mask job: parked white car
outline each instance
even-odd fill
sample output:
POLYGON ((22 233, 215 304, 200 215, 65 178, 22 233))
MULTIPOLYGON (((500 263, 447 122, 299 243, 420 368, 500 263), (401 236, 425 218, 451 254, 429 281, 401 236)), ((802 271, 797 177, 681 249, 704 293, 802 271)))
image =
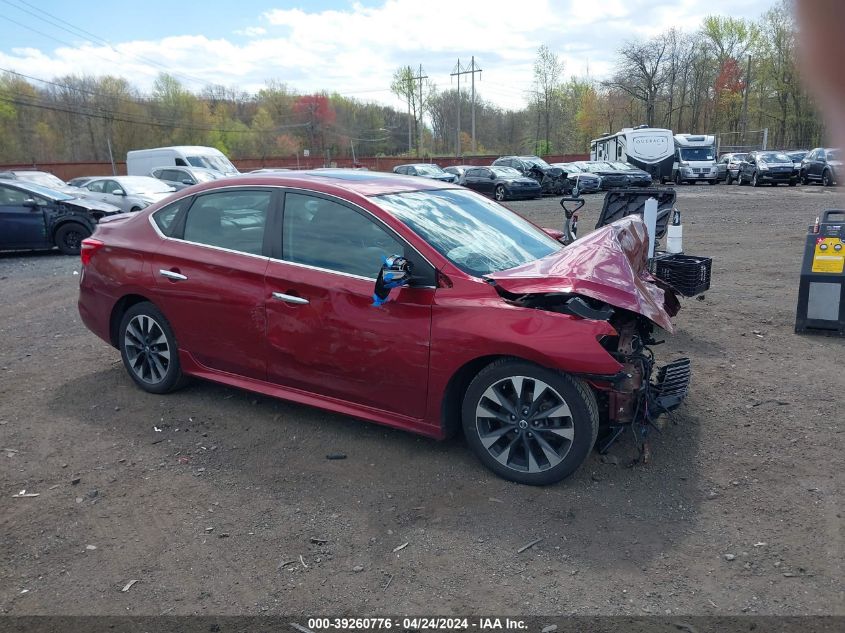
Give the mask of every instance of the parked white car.
POLYGON ((170 195, 175 189, 163 181, 147 176, 117 176, 113 177, 94 178, 83 185, 82 189, 88 192, 87 197, 103 200, 120 208, 124 212, 131 212, 138 211, 170 195))

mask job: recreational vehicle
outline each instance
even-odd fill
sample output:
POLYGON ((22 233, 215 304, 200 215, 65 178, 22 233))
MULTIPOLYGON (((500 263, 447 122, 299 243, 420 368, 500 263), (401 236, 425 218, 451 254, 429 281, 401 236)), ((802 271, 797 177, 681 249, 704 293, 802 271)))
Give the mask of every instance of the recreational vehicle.
POLYGON ((711 135, 678 134, 674 136, 675 150, 675 158, 672 169, 672 178, 676 184, 691 183, 702 181, 715 185, 718 181, 718 172, 716 158, 715 137, 711 135))
POLYGON ((604 136, 591 141, 590 150, 590 158, 594 161, 613 161, 626 162, 649 173, 655 181, 664 182, 671 178, 674 155, 674 144, 672 132, 668 129, 654 128, 642 125, 634 128, 625 128, 615 134, 604 136))

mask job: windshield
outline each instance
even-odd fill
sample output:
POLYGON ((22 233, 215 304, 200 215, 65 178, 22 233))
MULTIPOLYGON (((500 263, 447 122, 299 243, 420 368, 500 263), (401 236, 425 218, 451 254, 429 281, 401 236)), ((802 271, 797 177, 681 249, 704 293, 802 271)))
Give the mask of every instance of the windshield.
POLYGON ((220 176, 214 172, 204 171, 194 171, 193 174, 198 182, 207 182, 215 180, 220 178, 220 176))
POLYGON ((229 160, 222 156, 208 155, 202 156, 188 156, 187 160, 189 164, 198 167, 206 168, 214 170, 224 174, 235 173, 239 173, 229 160))
POLYGON ((437 190, 382 195, 374 198, 384 209, 403 222, 441 254, 467 274, 479 276, 515 267, 544 257, 561 249, 562 245, 521 217, 500 205, 473 192, 464 190, 437 190))
POLYGON ((520 177, 521 173, 517 170, 511 167, 496 166, 490 168, 497 176, 506 177, 520 177))
POLYGON ((582 168, 574 164, 558 163, 553 166, 558 167, 569 173, 580 173, 584 171, 582 168))
POLYGON ((125 177, 120 179, 119 184, 127 194, 169 193, 174 191, 174 188, 162 181, 151 177, 125 177))
POLYGON ((841 155, 840 150, 836 149, 828 149, 826 153, 827 160, 832 161, 837 161, 841 160, 841 155))
POLYGON ((52 174, 43 172, 16 172, 17 178, 28 182, 35 183, 46 187, 53 188, 65 187, 66 183, 52 174))
POLYGON ((714 147, 698 147, 696 148, 681 148, 680 151, 681 159, 687 161, 711 161, 715 159, 714 147))
POLYGON ((419 174, 426 175, 439 175, 445 172, 437 165, 417 165, 416 170, 419 174))
POLYGON ((55 200, 60 200, 60 201, 73 199, 75 197, 36 183, 28 182, 25 186, 26 190, 30 191, 55 200))
POLYGON ((614 168, 621 171, 628 171, 636 169, 634 166, 628 163, 620 162, 611 162, 610 165, 614 168))
POLYGON ((531 165, 539 167, 542 169, 547 169, 551 167, 546 161, 536 156, 530 156, 526 157, 521 157, 521 159, 531 165))
POLYGON ((784 153, 772 152, 766 152, 758 155, 758 159, 768 163, 791 163, 792 159, 784 153))
POLYGON ((745 153, 737 153, 739 154, 734 154, 730 157, 730 161, 733 162, 740 162, 745 161, 748 155, 745 153))

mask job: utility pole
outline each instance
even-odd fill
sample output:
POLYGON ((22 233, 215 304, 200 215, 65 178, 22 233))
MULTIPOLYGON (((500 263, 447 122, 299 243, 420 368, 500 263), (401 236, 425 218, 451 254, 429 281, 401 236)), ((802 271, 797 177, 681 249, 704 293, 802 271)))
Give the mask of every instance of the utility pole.
POLYGON ((461 141, 460 137, 461 131, 460 104, 461 104, 460 81, 461 75, 470 74, 472 78, 472 151, 474 152, 476 148, 475 133, 475 96, 474 77, 475 73, 480 73, 482 70, 476 66, 473 55, 470 67, 462 67, 459 58, 451 76, 457 76, 457 125, 456 148, 456 156, 460 157, 461 153, 461 141))
POLYGON ((422 118, 423 114, 422 93, 422 80, 428 78, 428 76, 423 74, 423 69, 420 63, 418 76, 412 78, 418 82, 418 114, 419 118, 416 123, 417 131, 417 156, 420 157, 422 144, 422 118))
POLYGON ((751 72, 751 56, 749 53, 748 57, 745 81, 744 100, 743 104, 742 125, 741 131, 742 133, 740 143, 744 145, 747 127, 748 105, 748 99, 750 90, 751 72))

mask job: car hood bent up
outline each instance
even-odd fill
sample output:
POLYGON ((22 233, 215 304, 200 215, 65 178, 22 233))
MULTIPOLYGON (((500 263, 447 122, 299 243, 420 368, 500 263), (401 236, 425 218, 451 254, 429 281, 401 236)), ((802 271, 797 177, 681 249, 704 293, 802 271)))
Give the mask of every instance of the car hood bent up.
POLYGON ((601 301, 609 305, 642 315, 669 332, 674 330, 671 319, 679 310, 679 303, 673 291, 651 275, 647 269, 648 236, 645 223, 640 216, 631 215, 599 229, 565 247, 560 251, 530 263, 506 270, 485 275, 485 279, 491 280, 508 293, 517 294, 534 294, 557 293, 579 295, 601 301))

